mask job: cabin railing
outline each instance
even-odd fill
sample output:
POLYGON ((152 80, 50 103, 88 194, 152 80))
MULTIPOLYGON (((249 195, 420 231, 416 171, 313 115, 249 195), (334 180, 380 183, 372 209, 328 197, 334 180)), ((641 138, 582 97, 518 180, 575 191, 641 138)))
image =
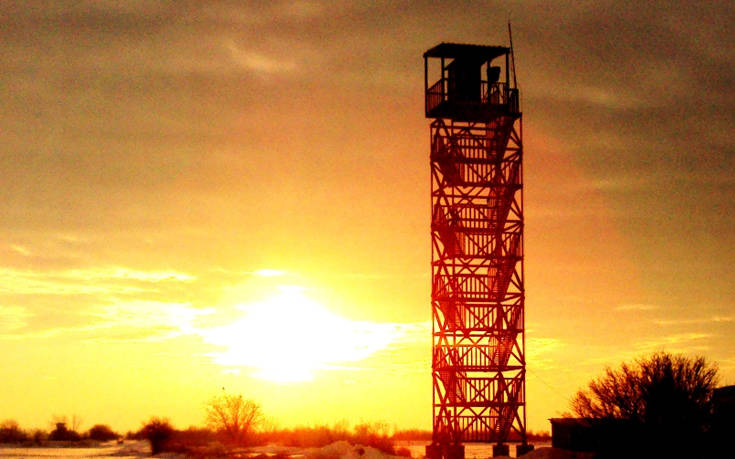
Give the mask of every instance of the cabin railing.
POLYGON ((446 79, 442 78, 426 91, 425 108, 427 115, 439 106, 446 98, 446 93, 444 89, 444 83, 446 79))
POLYGON ((465 101, 454 100, 452 101, 448 90, 450 83, 448 78, 442 78, 426 90, 425 97, 425 112, 428 117, 443 103, 448 102, 459 107, 488 105, 503 107, 510 113, 519 113, 518 92, 517 88, 510 88, 507 83, 501 82, 488 83, 487 81, 481 81, 480 88, 480 93, 478 99, 465 101))

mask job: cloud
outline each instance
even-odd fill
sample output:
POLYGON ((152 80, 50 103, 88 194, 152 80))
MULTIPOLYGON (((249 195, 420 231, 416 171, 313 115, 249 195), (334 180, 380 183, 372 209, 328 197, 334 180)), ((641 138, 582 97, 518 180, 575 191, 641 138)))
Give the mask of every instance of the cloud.
POLYGON ((288 273, 285 271, 276 269, 264 268, 265 269, 260 269, 253 272, 254 275, 264 277, 279 277, 284 275, 288 273))
POLYGON ((624 304, 616 306, 615 309, 617 311, 650 311, 658 309, 660 307, 650 304, 646 304, 633 303, 629 304, 624 304))
POLYGON ((11 309, 8 315, 4 314, 5 309, 0 309, 0 332, 5 316, 10 317, 13 321, 7 321, 15 326, 8 328, 0 338, 8 340, 36 340, 62 338, 94 342, 149 342, 166 340, 180 336, 196 334, 197 321, 204 316, 214 315, 215 310, 211 308, 194 308, 190 304, 153 301, 121 301, 92 307, 85 311, 76 313, 84 323, 68 326, 54 326, 42 329, 17 331, 28 323, 20 320, 31 315, 20 308, 11 309))
POLYGON ((101 306, 88 314, 101 319, 102 323, 117 327, 145 328, 150 327, 166 327, 178 333, 192 333, 195 329, 195 322, 200 317, 215 314, 215 308, 196 308, 187 303, 175 303, 155 301, 121 301, 117 303, 101 306))
POLYGON ((138 270, 125 267, 103 267, 96 268, 78 268, 55 270, 43 270, 19 269, 0 267, 0 294, 23 295, 36 294, 65 295, 94 294, 132 294, 155 290, 155 285, 169 282, 186 283, 194 281, 195 277, 189 274, 175 270, 167 271, 152 271, 138 270))
POLYGON ((584 85, 569 87, 556 85, 542 86, 531 85, 530 87, 529 96, 536 96, 546 98, 550 98, 565 103, 573 102, 588 105, 596 106, 602 109, 619 110, 632 109, 639 108, 644 106, 644 101, 631 95, 622 95, 616 92, 611 88, 600 87, 591 85, 588 86, 584 85))
POLYGON ((279 59, 260 53, 242 49, 232 40, 227 40, 225 46, 234 62, 246 69, 267 75, 272 74, 282 74, 290 72, 296 68, 296 62, 279 59))
POLYGON ((0 334, 17 330, 25 327, 29 318, 33 315, 28 309, 17 306, 0 306, 0 334))
POLYGON ((550 337, 527 336, 525 346, 528 365, 535 370, 550 370, 558 367, 558 353, 566 347, 566 343, 559 339, 550 337))
POLYGON ((67 270, 61 273, 62 276, 71 279, 110 280, 128 280, 157 283, 162 281, 185 282, 190 282, 196 279, 193 275, 177 271, 150 271, 138 270, 125 267, 100 267, 102 268, 84 269, 73 269, 67 270))
POLYGON ((10 249, 24 256, 30 256, 33 254, 32 251, 25 247, 21 245, 13 244, 9 245, 10 249))
POLYGON ((656 325, 667 326, 689 325, 700 324, 709 324, 728 323, 735 322, 735 316, 725 316, 716 315, 707 317, 684 319, 669 319, 661 318, 652 320, 656 325))
POLYGON ((685 332, 676 334, 654 337, 635 343, 635 348, 642 352, 648 353, 663 350, 674 353, 686 353, 694 351, 705 351, 710 348, 708 340, 715 336, 709 333, 695 332, 685 332))
POLYGON ((289 1, 281 5, 285 14, 293 16, 300 20, 314 18, 322 15, 328 6, 321 2, 315 1, 310 1, 301 0, 297 1, 289 1))

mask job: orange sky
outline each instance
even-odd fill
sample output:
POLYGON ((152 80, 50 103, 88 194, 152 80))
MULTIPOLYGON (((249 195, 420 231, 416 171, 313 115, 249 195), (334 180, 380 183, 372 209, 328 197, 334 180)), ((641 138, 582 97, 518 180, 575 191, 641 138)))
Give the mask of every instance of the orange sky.
POLYGON ((119 430, 137 429, 149 416, 167 416, 178 428, 204 423, 204 401, 224 389, 258 400, 273 423, 282 426, 317 423, 380 421, 403 428, 430 428, 429 121, 423 117, 422 52, 442 41, 505 45, 508 13, 512 19, 524 119, 528 427, 548 431, 548 418, 567 410, 570 397, 605 367, 657 350, 701 354, 719 363, 723 383, 735 384, 734 222, 733 82, 735 54, 726 47, 735 13, 731 5, 580 3, 553 7, 537 2, 337 2, 124 2, 8 2, 0 5, 0 319, 1 417, 17 419, 23 427, 47 427, 54 415, 81 416, 83 429, 104 422, 119 430))

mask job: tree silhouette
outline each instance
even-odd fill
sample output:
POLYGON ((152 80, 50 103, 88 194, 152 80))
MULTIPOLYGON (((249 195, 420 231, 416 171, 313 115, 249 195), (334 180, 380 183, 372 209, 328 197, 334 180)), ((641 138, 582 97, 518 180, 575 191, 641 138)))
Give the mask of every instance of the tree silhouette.
POLYGON ((116 440, 115 439, 119 438, 119 434, 115 433, 108 425, 98 424, 91 428, 88 432, 88 437, 92 440, 105 442, 104 441, 116 440))
POLYGON ((622 364, 619 370, 607 369, 605 375, 590 382, 588 389, 577 393, 571 404, 576 415, 587 418, 624 420, 639 426, 639 430, 646 439, 661 444, 670 444, 674 441, 679 445, 690 447, 700 441, 710 422, 712 408, 711 399, 717 380, 717 369, 715 365, 708 364, 703 357, 691 358, 663 353, 655 353, 651 357, 638 360, 631 364, 622 364))
POLYGON ((254 401, 245 399, 240 395, 223 394, 223 395, 213 397, 207 404, 207 422, 211 428, 221 433, 231 442, 235 444, 245 444, 248 436, 251 432, 262 420, 262 414, 260 406, 254 401))
POLYGON ((153 417, 143 427, 139 433, 149 441, 151 448, 151 453, 155 455, 163 451, 173 435, 175 431, 167 419, 162 419, 153 417))
POLYGON ((9 419, 0 423, 0 443, 19 443, 24 441, 28 439, 28 435, 20 428, 16 420, 9 419))
POLYGON ((49 440, 54 441, 77 441, 81 439, 81 437, 78 432, 68 429, 65 422, 56 422, 54 430, 49 434, 49 440))

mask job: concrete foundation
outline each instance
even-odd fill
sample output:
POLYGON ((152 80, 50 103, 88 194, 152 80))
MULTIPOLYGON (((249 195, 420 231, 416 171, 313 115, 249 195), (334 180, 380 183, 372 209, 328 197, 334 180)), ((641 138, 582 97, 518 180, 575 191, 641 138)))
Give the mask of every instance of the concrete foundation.
POLYGON ((431 444, 426 446, 426 459, 465 459, 465 449, 464 445, 458 444, 431 444))
POLYGON ((498 443, 498 444, 493 445, 493 457, 504 456, 509 456, 509 453, 510 449, 508 444, 502 444, 498 443))
POLYGON ((516 457, 520 457, 534 450, 534 445, 532 444, 524 443, 526 444, 521 444, 516 446, 516 457))
POLYGON ((442 459, 442 449, 440 445, 436 444, 429 444, 431 445, 427 445, 425 449, 426 453, 426 459, 442 459))

